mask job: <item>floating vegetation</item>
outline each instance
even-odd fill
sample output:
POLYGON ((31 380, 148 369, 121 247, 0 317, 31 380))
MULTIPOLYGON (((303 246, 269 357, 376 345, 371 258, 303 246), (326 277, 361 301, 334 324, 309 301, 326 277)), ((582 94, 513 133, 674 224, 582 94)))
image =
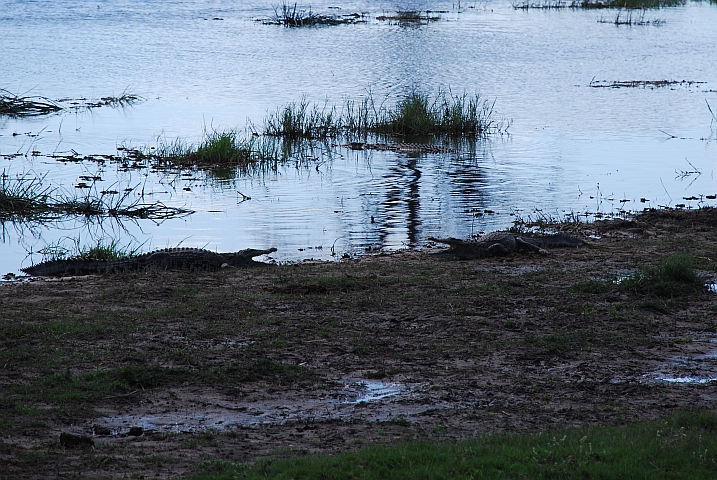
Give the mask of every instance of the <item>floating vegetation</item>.
POLYGON ((617 81, 613 82, 603 81, 596 81, 592 80, 589 85, 591 88, 648 88, 652 89, 673 86, 690 86, 705 83, 705 82, 681 80, 682 81, 670 80, 661 80, 653 81, 647 80, 625 81, 617 81))
POLYGON ((145 101, 145 98, 135 94, 124 93, 118 97, 113 96, 103 97, 98 100, 89 100, 85 98, 71 99, 73 98, 65 98, 57 100, 58 103, 64 103, 68 104, 70 108, 77 110, 90 109, 107 106, 113 108, 124 108, 145 101))
POLYGON ((640 10, 630 9, 626 11, 622 9, 619 9, 614 19, 602 17, 598 19, 598 23, 610 23, 618 26, 622 25, 627 26, 660 26, 665 24, 665 20, 657 19, 645 19, 646 11, 645 9, 640 10))
POLYGON ((589 9, 601 9, 612 8, 629 9, 656 9, 668 7, 682 6, 686 4, 686 0, 585 0, 580 3, 580 8, 589 9))
POLYGON ((323 138, 340 136, 364 136, 370 134, 401 136, 423 136, 442 135, 451 137, 462 136, 476 137, 494 133, 505 133, 511 124, 509 120, 495 118, 493 110, 494 103, 484 99, 477 94, 471 97, 466 94, 454 95, 442 91, 434 98, 414 90, 392 108, 376 104, 371 94, 358 103, 347 99, 340 113, 336 107, 310 105, 305 98, 282 107, 267 117, 264 124, 265 135, 293 138, 323 138))
POLYGON ((12 93, 4 89, 0 89, 0 115, 16 117, 45 115, 59 112, 66 109, 85 110, 107 106, 114 108, 120 107, 123 108, 146 100, 138 95, 125 92, 118 97, 113 96, 103 97, 98 100, 89 100, 85 98, 71 99, 73 98, 65 98, 57 100, 52 100, 42 96, 20 96, 12 93))
POLYGON ((274 14, 273 18, 260 20, 265 24, 282 25, 286 27, 294 27, 335 25, 359 23, 364 22, 363 15, 356 13, 341 15, 325 15, 313 13, 310 7, 299 7, 296 2, 292 5, 284 3, 281 5, 273 5, 274 14))
POLYGON ((16 95, 4 89, 0 89, 0 115, 13 116, 13 117, 46 115, 60 111, 64 108, 53 100, 39 96, 22 96, 16 95))
MULTIPOLYGON (((562 0, 542 0, 538 2, 532 2, 528 0, 523 1, 512 5, 514 9, 542 9, 546 10, 551 9, 576 8, 589 9, 614 9, 637 10, 655 9, 685 5, 686 0, 590 0, 573 0, 569 3, 562 0)), ((635 18, 632 23, 617 23, 620 25, 639 25, 639 23, 635 23, 635 18)), ((657 25, 662 23, 661 21, 657 23, 644 22, 643 25, 652 24, 657 25)), ((604 21, 603 23, 614 23, 612 22, 604 21)))
POLYGON ((526 10, 531 9, 540 9, 547 10, 552 9, 575 8, 579 8, 579 3, 573 1, 569 3, 561 0, 543 0, 538 3, 532 3, 528 0, 526 0, 520 3, 513 3, 512 5, 514 9, 522 9, 526 10))
POLYGON ((411 23, 420 24, 439 20, 441 16, 431 15, 434 12, 427 11, 424 15, 419 11, 407 10, 405 11, 398 11, 393 15, 382 15, 375 18, 380 21, 393 21, 401 23, 411 23))
POLYGON ((0 176, 0 222, 43 222, 56 220, 69 216, 129 218, 154 220, 156 221, 185 216, 194 213, 190 210, 176 207, 170 207, 158 202, 148 204, 143 202, 144 196, 142 192, 136 200, 130 197, 138 187, 124 189, 124 192, 108 191, 97 193, 90 188, 84 196, 70 194, 56 187, 44 186, 44 177, 18 175, 13 178, 3 172, 0 176))

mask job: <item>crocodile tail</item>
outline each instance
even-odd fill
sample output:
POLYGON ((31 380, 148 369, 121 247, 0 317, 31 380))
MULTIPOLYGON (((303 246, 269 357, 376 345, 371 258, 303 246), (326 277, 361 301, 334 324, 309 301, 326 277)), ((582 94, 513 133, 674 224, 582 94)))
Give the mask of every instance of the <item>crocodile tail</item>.
POLYGON ((576 237, 571 236, 561 232, 553 235, 536 236, 532 237, 533 236, 521 237, 522 240, 533 245, 543 248, 561 248, 565 247, 572 248, 576 248, 585 245, 584 241, 576 237))
POLYGON ((60 276, 85 275, 97 273, 101 273, 106 262, 94 261, 68 260, 53 260, 37 264, 30 267, 22 268, 21 271, 33 276, 60 276))

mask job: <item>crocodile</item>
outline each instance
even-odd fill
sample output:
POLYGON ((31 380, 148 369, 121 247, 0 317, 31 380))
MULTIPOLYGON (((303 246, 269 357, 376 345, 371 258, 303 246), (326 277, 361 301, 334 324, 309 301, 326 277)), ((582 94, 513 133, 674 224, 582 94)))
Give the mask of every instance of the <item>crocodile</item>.
POLYGON ((414 143, 397 143, 393 144, 379 143, 352 142, 341 146, 356 150, 369 150, 390 151, 400 153, 456 153, 456 150, 446 147, 437 145, 414 143))
POLYGON ((154 251, 139 255, 117 260, 50 260, 20 270, 32 276, 64 276, 117 273, 124 272, 140 272, 157 270, 217 271, 227 267, 247 267, 262 264, 253 260, 254 257, 275 252, 277 248, 272 248, 264 250, 247 249, 231 253, 218 253, 202 249, 192 248, 168 248, 154 251))
POLYGON ((446 238, 442 239, 429 237, 431 241, 450 245, 450 249, 434 254, 446 258, 472 259, 506 255, 516 252, 530 252, 547 253, 543 248, 578 247, 585 244, 581 239, 562 233, 551 235, 519 235, 504 231, 490 232, 476 240, 468 241, 452 238, 446 238))

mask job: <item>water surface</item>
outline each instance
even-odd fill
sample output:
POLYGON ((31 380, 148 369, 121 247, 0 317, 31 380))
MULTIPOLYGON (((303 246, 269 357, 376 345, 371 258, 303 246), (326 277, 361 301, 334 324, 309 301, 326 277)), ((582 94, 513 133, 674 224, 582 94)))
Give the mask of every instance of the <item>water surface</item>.
MULTIPOLYGON (((255 21, 272 15, 271 2, 177 1, 132 2, 8 1, 0 13, 0 86, 15 93, 61 98, 97 98, 129 91, 147 98, 144 103, 123 109, 104 108, 31 119, 0 118, 0 155, 21 153, 27 156, 0 159, 0 167, 8 174, 43 175, 47 183, 72 191, 82 175, 99 175, 98 190, 139 186, 148 200, 194 209, 194 216, 162 222, 71 221, 50 225, 5 225, 0 246, 0 271, 13 272, 41 258, 27 253, 64 238, 90 243, 103 236, 149 248, 183 245, 227 251, 251 247, 280 249, 273 257, 282 262, 314 257, 328 259, 367 251, 422 246, 429 235, 465 237, 473 233, 508 227, 515 218, 618 211, 653 206, 707 206, 717 191, 714 173, 716 131, 706 101, 717 111, 717 63, 713 61, 717 35, 717 7, 707 2, 646 12, 646 17, 664 20, 662 26, 616 26, 597 22, 615 13, 575 10, 515 11, 508 1, 458 3, 448 2, 342 2, 340 13, 365 13, 366 23, 330 27, 291 29, 255 21), (261 124, 268 112, 303 96, 314 102, 337 104, 371 94, 391 104, 415 86, 427 91, 477 92, 494 101, 496 114, 514 120, 508 134, 481 139, 471 153, 410 155, 387 152, 357 152, 337 147, 285 165, 273 173, 245 176, 183 175, 119 169, 114 164, 62 163, 44 155, 74 151, 83 155, 116 153, 117 145, 155 145, 158 136, 197 141, 205 128, 228 129, 261 124), (417 25, 377 21, 376 17, 400 8, 446 10, 438 21, 417 25), (591 82, 685 80, 697 83, 655 88, 592 88, 591 82)), ((314 12, 328 13, 332 2, 311 2, 314 12)))

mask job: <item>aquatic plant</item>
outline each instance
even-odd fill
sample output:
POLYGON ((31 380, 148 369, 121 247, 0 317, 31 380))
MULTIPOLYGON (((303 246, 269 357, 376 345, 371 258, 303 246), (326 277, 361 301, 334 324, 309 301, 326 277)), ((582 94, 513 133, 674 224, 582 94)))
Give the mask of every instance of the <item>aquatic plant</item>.
POLYGON ((122 150, 127 154, 144 159, 149 159, 156 167, 189 167, 234 166, 242 168, 246 168, 277 160, 279 156, 278 148, 274 142, 267 141, 257 135, 251 135, 246 139, 235 130, 220 131, 216 130, 210 131, 205 130, 204 135, 199 144, 191 144, 179 138, 169 141, 159 136, 156 148, 126 149, 122 150))
POLYGON ((125 189, 122 193, 111 191, 97 193, 91 188, 86 194, 79 196, 51 186, 43 186, 44 177, 18 175, 13 178, 3 172, 0 178, 0 222, 41 222, 50 221, 69 216, 130 218, 160 220, 188 215, 195 212, 178 207, 170 207, 160 202, 145 204, 143 192, 136 198, 129 197, 137 187, 125 189))
POLYGON ((39 96, 20 96, 12 93, 4 89, 0 89, 0 115, 13 116, 15 117, 44 115, 57 112, 64 108, 56 102, 47 98, 39 96))
POLYGON ((428 10, 424 16, 420 11, 410 10, 399 10, 393 15, 382 15, 375 18, 380 21, 395 21, 401 23, 427 23, 427 22, 439 20, 440 16, 431 16, 428 10))
POLYGON ((667 7, 682 6, 686 4, 686 0, 584 0, 580 3, 580 7, 586 9, 603 9, 607 8, 636 9, 657 9, 667 7))
POLYGON ((532 9, 541 9, 546 10, 553 9, 576 8, 580 5, 574 0, 570 3, 560 0, 543 0, 539 3, 532 3, 528 0, 524 0, 523 2, 519 3, 514 2, 512 5, 514 9, 521 9, 525 10, 532 9))
POLYGON ((343 109, 338 114, 336 107, 309 105, 305 98, 298 102, 293 102, 268 115, 264 123, 264 134, 272 136, 282 136, 288 138, 323 138, 340 136, 359 136, 374 134, 404 136, 441 135, 453 137, 468 136, 475 137, 493 133, 504 133, 510 127, 510 121, 495 118, 493 110, 494 104, 476 94, 472 98, 466 94, 455 95, 441 91, 433 98, 415 89, 389 109, 383 104, 377 105, 371 94, 359 102, 346 99, 343 109))
POLYGON ((270 24, 282 25, 286 27, 296 27, 349 24, 361 21, 361 15, 357 13, 341 16, 314 14, 310 8, 299 7, 296 2, 292 5, 283 2, 281 5, 273 5, 274 15, 270 20, 263 20, 263 23, 270 24))
POLYGON ((326 104, 322 107, 315 105, 309 105, 307 98, 303 97, 300 101, 290 103, 283 107, 278 108, 276 112, 269 114, 264 123, 264 134, 272 136, 281 136, 288 139, 309 138, 321 138, 335 136, 341 133, 342 125, 341 119, 336 116, 336 107, 330 107, 326 104))
MULTIPOLYGON (((614 19, 606 18, 602 17, 598 19, 598 23, 608 23, 620 26, 646 26, 650 25, 657 26, 663 25, 666 21, 658 19, 645 19, 646 11, 645 9, 641 9, 636 15, 637 9, 629 9, 625 12, 621 7, 616 14, 614 19)), ((653 86, 663 86, 658 82, 653 82, 653 86)), ((624 85, 627 86, 640 86, 636 84, 637 85, 624 85)), ((640 82, 631 82, 635 84, 640 82)))
POLYGON ((16 117, 45 115, 59 112, 66 109, 85 110, 107 106, 114 108, 123 108, 144 101, 144 97, 124 91, 120 96, 108 96, 95 100, 66 98, 54 100, 41 96, 20 96, 0 88, 0 115, 16 117))

